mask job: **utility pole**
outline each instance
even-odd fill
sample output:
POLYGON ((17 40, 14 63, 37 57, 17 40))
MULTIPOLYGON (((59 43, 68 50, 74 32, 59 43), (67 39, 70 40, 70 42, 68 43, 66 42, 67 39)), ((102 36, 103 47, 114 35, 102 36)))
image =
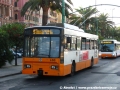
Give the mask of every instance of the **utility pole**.
MULTIPOLYGON (((112 37, 114 40, 114 31, 115 29, 113 25, 113 37, 112 37)), ((112 11, 112 22, 113 20, 113 10, 116 8, 113 8, 112 11)))
POLYGON ((66 22, 65 21, 65 4, 64 0, 62 0, 62 23, 66 22))
POLYGON ((96 35, 98 35, 98 19, 96 19, 97 25, 96 31, 96 35))

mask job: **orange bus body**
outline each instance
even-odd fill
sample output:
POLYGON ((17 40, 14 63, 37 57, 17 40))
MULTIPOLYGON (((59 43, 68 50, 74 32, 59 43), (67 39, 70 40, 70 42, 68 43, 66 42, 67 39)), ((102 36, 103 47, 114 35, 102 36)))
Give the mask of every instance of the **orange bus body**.
MULTIPOLYGON (((25 69, 24 65, 23 67, 22 74, 29 74, 33 75, 31 74, 38 75, 38 70, 42 70, 44 71, 43 74, 45 76, 63 76, 67 75, 71 73, 71 64, 68 65, 60 64, 60 60, 59 58, 55 58, 54 57, 55 61, 51 61, 51 58, 41 58, 41 62, 39 58, 25 58, 24 56, 23 61, 23 65, 29 64, 30 66, 31 64, 31 68, 27 68, 25 69), (52 64, 53 65, 58 66, 58 70, 51 69, 52 64)), ((76 70, 74 71, 77 71, 87 68, 91 66, 91 60, 83 60, 80 62, 76 63, 76 70)), ((98 62, 98 58, 95 58, 94 60, 94 64, 97 64, 98 62)))

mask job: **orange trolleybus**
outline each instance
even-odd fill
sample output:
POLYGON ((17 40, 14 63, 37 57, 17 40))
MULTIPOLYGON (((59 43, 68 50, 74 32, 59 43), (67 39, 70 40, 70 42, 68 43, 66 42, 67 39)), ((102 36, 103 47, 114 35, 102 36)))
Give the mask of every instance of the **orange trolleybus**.
POLYGON ((112 59, 112 57, 115 58, 118 56, 120 56, 120 42, 114 39, 105 39, 101 41, 100 48, 100 53, 99 53, 101 58, 111 57, 112 59))
POLYGON ((22 74, 32 74, 42 76, 40 75, 47 76, 64 76, 69 74, 73 75, 75 72, 92 66, 98 63, 98 45, 97 43, 98 37, 99 36, 87 33, 86 33, 81 29, 78 28, 78 27, 64 23, 65 24, 58 23, 56 24, 49 24, 45 26, 35 26, 26 28, 24 32, 24 52, 23 61, 23 65, 22 74))

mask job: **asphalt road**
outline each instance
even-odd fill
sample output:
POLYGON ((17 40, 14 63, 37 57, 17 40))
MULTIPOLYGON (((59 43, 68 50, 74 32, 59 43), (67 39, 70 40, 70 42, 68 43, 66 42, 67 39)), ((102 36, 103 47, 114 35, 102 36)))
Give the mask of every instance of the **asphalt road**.
POLYGON ((119 58, 113 59, 101 59, 99 60, 99 64, 95 65, 92 69, 85 69, 76 73, 74 76, 70 77, 71 76, 59 77, 48 77, 38 78, 35 76, 24 75, 20 75, 12 76, 0 79, 0 90, 61 90, 59 89, 64 90, 120 90, 120 56, 119 58))

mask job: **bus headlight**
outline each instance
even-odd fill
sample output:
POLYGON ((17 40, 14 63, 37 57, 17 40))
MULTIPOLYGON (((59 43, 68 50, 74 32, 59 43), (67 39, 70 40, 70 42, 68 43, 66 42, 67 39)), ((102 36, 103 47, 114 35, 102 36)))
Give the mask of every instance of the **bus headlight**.
POLYGON ((101 53, 99 53, 99 56, 101 56, 101 53))
POLYGON ((52 64, 51 69, 55 69, 58 70, 58 66, 53 65, 52 64))
POLYGON ((30 64, 26 64, 25 63, 24 68, 31 68, 31 65, 30 64))

